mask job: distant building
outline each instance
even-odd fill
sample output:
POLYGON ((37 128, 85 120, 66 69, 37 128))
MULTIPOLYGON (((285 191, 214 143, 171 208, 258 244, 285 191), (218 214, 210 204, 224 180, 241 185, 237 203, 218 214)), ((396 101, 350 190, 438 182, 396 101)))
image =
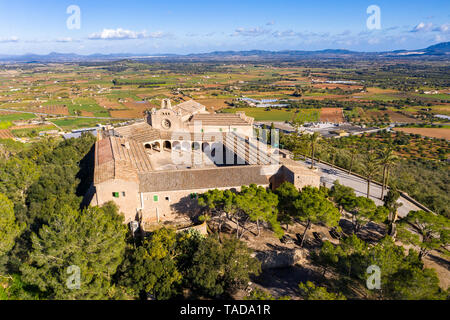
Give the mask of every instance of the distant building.
POLYGON ((49 130, 47 131, 43 131, 39 132, 39 136, 54 136, 59 134, 59 130, 49 130))

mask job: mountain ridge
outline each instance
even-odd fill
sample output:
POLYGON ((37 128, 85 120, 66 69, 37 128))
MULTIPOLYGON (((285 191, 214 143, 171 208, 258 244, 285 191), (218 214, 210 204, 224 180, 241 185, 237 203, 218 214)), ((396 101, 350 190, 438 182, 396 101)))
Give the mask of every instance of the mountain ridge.
POLYGON ((279 51, 259 50, 233 51, 215 51, 207 53, 175 54, 143 54, 123 53, 107 54, 97 53, 86 55, 82 55, 74 53, 62 53, 54 52, 44 55, 29 53, 22 55, 10 55, 0 54, 0 61, 4 63, 7 62, 20 62, 25 63, 42 62, 72 62, 95 61, 103 61, 123 59, 160 59, 164 58, 179 59, 189 59, 202 58, 217 59, 222 58, 235 59, 239 57, 251 57, 265 59, 289 58, 302 57, 311 57, 315 56, 320 57, 338 58, 347 57, 400 57, 404 58, 409 56, 414 57, 420 56, 431 57, 450 57, 450 42, 442 42, 423 49, 411 50, 400 50, 376 52, 363 52, 344 49, 327 49, 311 51, 305 50, 283 50, 279 51))

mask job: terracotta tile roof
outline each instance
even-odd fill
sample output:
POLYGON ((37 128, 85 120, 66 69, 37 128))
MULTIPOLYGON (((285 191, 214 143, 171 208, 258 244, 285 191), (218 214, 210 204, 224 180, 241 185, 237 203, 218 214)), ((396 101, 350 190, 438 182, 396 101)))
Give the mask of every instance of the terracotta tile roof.
POLYGON ((96 142, 94 180, 95 185, 96 184, 112 179, 135 180, 137 181, 138 177, 138 173, 147 172, 152 170, 151 162, 142 145, 134 141, 116 137, 109 137, 96 142))
POLYGON ((132 139, 140 143, 144 143, 154 141, 160 139, 160 130, 152 128, 148 123, 144 122, 126 126, 113 129, 116 134, 129 139, 132 139))
POLYGON ((182 116, 191 115, 204 111, 206 108, 205 106, 193 100, 189 100, 172 107, 172 110, 176 112, 180 112, 182 116))
POLYGON ((253 183, 260 185, 269 185, 269 176, 260 174, 263 172, 264 166, 237 166, 235 167, 209 168, 197 169, 176 170, 172 171, 157 171, 139 174, 140 188, 140 192, 154 192, 184 190, 224 188, 239 187, 245 185, 249 185, 253 183))
POLYGON ((304 165, 293 160, 288 158, 281 158, 280 156, 280 164, 284 166, 290 170, 295 173, 300 173, 304 175, 314 175, 321 176, 319 173, 310 169, 304 165))
POLYGON ((217 125, 218 126, 246 126, 251 125, 250 120, 246 121, 246 119, 242 117, 238 114, 231 114, 223 113, 221 114, 196 114, 189 120, 190 124, 194 125, 194 121, 201 121, 203 126, 209 126, 207 125, 213 126, 217 125))

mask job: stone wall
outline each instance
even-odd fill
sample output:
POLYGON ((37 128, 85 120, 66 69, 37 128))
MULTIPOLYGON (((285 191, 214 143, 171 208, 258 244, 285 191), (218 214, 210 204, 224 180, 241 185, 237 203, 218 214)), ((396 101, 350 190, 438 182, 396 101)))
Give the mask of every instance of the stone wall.
MULTIPOLYGON (((137 213, 141 212, 141 218, 144 223, 149 223, 173 220, 178 217, 183 216, 186 218, 194 217, 200 212, 200 208, 197 203, 197 195, 208 191, 215 188, 223 190, 232 189, 239 191, 242 185, 218 187, 219 183, 214 186, 206 188, 194 188, 187 190, 140 192, 141 188, 137 182, 116 179, 106 181, 95 186, 96 193, 91 204, 100 206, 109 201, 113 201, 119 206, 120 210, 125 216, 125 223, 138 219, 137 213), (118 197, 113 195, 117 193, 118 197)), ((306 174, 296 173, 283 166, 276 172, 272 172, 273 176, 270 179, 270 186, 274 189, 285 181, 293 183, 296 187, 300 189, 308 185, 319 187, 320 183, 320 176, 313 174, 306 174)), ((161 172, 155 172, 146 183, 153 185, 158 185, 160 179, 179 179, 165 175, 161 172)), ((253 183, 265 187, 269 187, 269 181, 266 177, 266 183, 251 181, 247 181, 246 185, 253 183)), ((233 169, 221 168, 215 171, 211 170, 214 177, 220 172, 225 173, 225 177, 228 170, 233 169)), ((244 170, 251 168, 239 167, 235 170, 244 170)), ((190 174, 196 171, 188 170, 190 174)), ((264 177, 259 174, 258 178, 264 177)), ((183 171, 174 171, 179 173, 183 171)))
MULTIPOLYGON (((192 190, 166 191, 157 192, 141 193, 142 205, 143 203, 142 212, 142 221, 145 223, 150 223, 174 220, 174 219, 183 215, 187 218, 196 216, 200 211, 201 208, 198 205, 197 195, 207 192, 209 189, 194 189, 192 190)), ((241 186, 234 186, 236 187, 218 188, 217 189, 222 190, 233 189, 240 192, 241 186)), ((268 185, 264 185, 264 187, 268 187, 268 185)))
POLYGON ((320 175, 312 172, 308 172, 309 169, 305 169, 305 172, 295 172, 284 166, 282 166, 275 175, 270 178, 271 186, 273 190, 277 189, 282 183, 287 182, 293 183, 295 187, 301 190, 304 186, 311 186, 319 188, 320 186, 320 175))
POLYGON ((91 204, 100 206, 110 201, 114 202, 119 206, 120 212, 124 214, 125 218, 125 223, 128 223, 136 219, 137 209, 140 208, 139 191, 139 184, 136 182, 127 181, 115 179, 106 181, 95 186, 95 194, 91 203, 91 204), (118 198, 114 197, 114 193, 118 193, 118 198))

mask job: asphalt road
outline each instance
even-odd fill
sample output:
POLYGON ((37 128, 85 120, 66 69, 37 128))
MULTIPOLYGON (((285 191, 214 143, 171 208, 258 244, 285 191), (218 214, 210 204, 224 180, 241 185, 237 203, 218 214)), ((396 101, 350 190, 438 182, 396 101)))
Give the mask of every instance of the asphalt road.
MULTIPOLYGON (((357 196, 367 196, 367 181, 355 175, 350 175, 342 170, 334 168, 326 164, 316 162, 315 164, 322 176, 320 182, 330 189, 337 179, 343 185, 351 187, 354 189, 357 196)), ((403 197, 400 197, 398 201, 403 204, 398 210, 399 217, 404 217, 412 210, 416 211, 421 209, 411 202, 403 197)), ((380 199, 381 195, 381 186, 371 183, 370 188, 370 198, 378 205, 382 205, 383 201, 380 199)), ((310 160, 305 161, 297 161, 310 166, 311 164, 310 160)))

